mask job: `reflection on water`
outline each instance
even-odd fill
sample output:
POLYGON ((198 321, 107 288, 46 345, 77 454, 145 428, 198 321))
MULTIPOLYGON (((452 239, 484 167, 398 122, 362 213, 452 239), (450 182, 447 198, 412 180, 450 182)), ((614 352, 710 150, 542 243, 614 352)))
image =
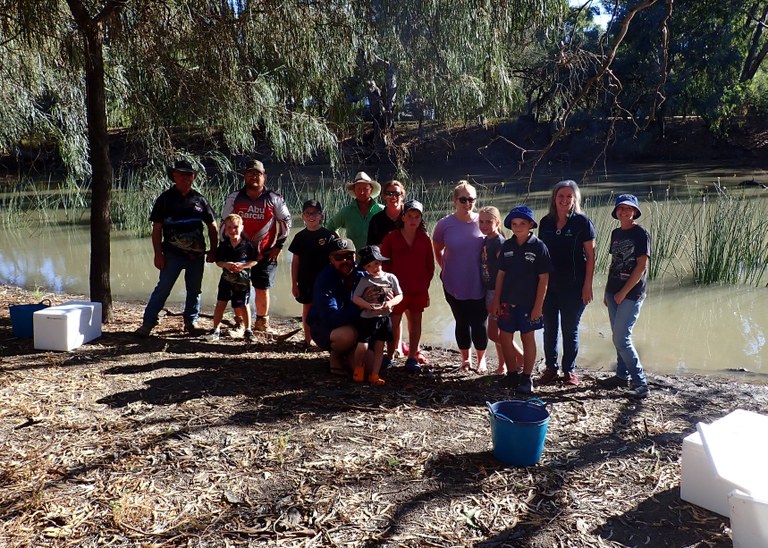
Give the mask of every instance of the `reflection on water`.
MULTIPOLYGON (((676 374, 744 368, 768 376, 768 289, 747 287, 695 287, 668 280, 652 284, 635 330, 634 339, 644 365, 649 371, 676 374)), ((0 282, 31 288, 38 286, 60 292, 88 295, 89 233, 87 228, 53 227, 34 232, 27 230, 5 231, 0 243, 0 282)), ((157 272, 152 265, 150 238, 139 240, 115 233, 112 239, 112 289, 115 300, 146 302, 157 281, 157 272)), ((596 301, 588 306, 582 320, 580 364, 593 369, 612 370, 615 362, 606 310, 600 301, 604 280, 599 278, 595 284, 596 301)), ((431 305, 425 314, 423 339, 426 343, 454 346, 452 318, 443 296, 439 281, 434 281, 431 288, 431 305)), ((281 254, 276 286, 272 291, 272 314, 282 316, 300 316, 301 308, 290 293, 290 253, 281 254)), ((220 268, 207 264, 203 292, 203 304, 205 312, 212 313, 220 268)), ((170 306, 178 306, 184 300, 183 283, 180 279, 169 301, 170 306)))

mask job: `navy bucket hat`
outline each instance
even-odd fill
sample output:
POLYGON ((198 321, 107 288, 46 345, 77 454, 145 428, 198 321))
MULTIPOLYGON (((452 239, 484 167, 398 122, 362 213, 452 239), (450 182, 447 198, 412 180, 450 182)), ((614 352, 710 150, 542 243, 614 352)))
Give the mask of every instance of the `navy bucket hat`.
POLYGON ((524 206, 516 206, 509 212, 504 221, 504 226, 511 230, 511 220, 517 218, 524 219, 533 223, 532 228, 536 228, 538 226, 535 220, 533 215, 533 211, 528 207, 523 205, 524 206))
POLYGON ((614 209, 612 211, 611 216, 615 219, 617 219, 616 210, 620 205, 627 205, 632 207, 636 210, 636 214, 633 219, 641 218, 642 212, 639 206, 639 202, 638 198, 634 195, 630 194, 622 194, 616 197, 614 209))

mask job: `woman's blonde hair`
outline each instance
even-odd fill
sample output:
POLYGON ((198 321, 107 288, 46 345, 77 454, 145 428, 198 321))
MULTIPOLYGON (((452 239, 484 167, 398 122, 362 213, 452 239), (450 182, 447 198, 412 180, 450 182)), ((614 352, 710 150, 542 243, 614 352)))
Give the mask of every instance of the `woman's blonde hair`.
POLYGON ((559 190, 566 187, 571 188, 574 194, 574 203, 571 213, 582 213, 580 202, 581 202, 581 196, 580 189, 574 180, 564 180, 555 184, 551 192, 549 203, 549 207, 547 215, 550 219, 557 219, 557 212, 555 200, 559 190))
POLYGON ((467 180, 460 180, 453 190, 453 199, 456 199, 458 197, 458 193, 464 188, 468 193, 473 194, 477 197, 477 193, 475 187, 470 184, 467 180))

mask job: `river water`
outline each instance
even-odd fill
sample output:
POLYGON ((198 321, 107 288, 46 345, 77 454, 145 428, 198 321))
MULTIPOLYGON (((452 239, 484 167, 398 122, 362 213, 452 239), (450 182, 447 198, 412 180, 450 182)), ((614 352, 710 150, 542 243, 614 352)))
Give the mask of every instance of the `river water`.
MULTIPOLYGON (((683 277, 669 277, 652 282, 633 337, 644 365, 651 372, 674 374, 717 372, 746 369, 746 374, 768 379, 768 290, 763 279, 761 287, 737 286, 694 286, 683 277)), ((88 295, 89 233, 87 227, 55 226, 40 228, 5 229, 0 240, 0 282, 31 288, 38 287, 60 292, 88 295)), ((145 302, 157 281, 157 271, 152 267, 151 241, 115 232, 112 238, 112 289, 115 300, 145 302)), ((615 366, 615 354, 612 347, 606 309, 602 303, 604 276, 598 276, 595 282, 595 302, 588 306, 582 321, 579 364, 592 369, 612 370, 615 366)), ((425 313, 424 343, 453 347, 453 319, 443 297, 439 281, 434 280, 431 289, 431 305, 425 313)), ((290 290, 290 254, 286 251, 281 255, 276 285, 272 292, 272 315, 299 316, 301 308, 292 298, 290 290)), ((681 168, 682 173, 671 176, 671 183, 662 177, 637 177, 637 184, 628 175, 619 188, 646 189, 649 184, 663 188, 669 184, 680 184, 683 176, 689 185, 700 180, 713 181, 725 172, 714 169, 697 174, 681 168)), ((212 313, 220 270, 213 265, 207 265, 203 293, 204 312, 212 313)), ((180 279, 169 301, 169 306, 178 309, 184 298, 183 283, 180 279)), ((606 192, 610 188, 597 177, 592 183, 581 187, 588 192, 606 192)), ((754 172, 735 173, 728 175, 730 183, 754 177, 754 172)), ((537 219, 545 212, 540 208, 536 213, 537 219)))

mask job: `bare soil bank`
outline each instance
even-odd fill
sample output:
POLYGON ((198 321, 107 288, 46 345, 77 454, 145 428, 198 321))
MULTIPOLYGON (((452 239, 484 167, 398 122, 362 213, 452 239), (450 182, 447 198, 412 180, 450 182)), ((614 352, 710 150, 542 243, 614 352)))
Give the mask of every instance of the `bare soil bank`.
MULTIPOLYGON (((553 409, 543 456, 538 466, 511 469, 493 458, 486 403, 513 397, 493 376, 461 375, 457 354, 438 348, 426 349, 436 378, 412 377, 396 366, 383 387, 362 386, 328 374, 325 353, 303 351, 297 336, 284 341, 265 335, 251 345, 228 337, 214 343, 180 335, 181 318, 167 316, 153 338, 139 339, 131 334, 141 321, 142 304, 116 303, 115 320, 100 339, 67 353, 34 351, 31 341, 12 337, 8 306, 48 298, 57 304, 77 297, 30 292, 0 285, 0 543, 6 546, 338 546, 729 546, 728 520, 679 499, 681 445, 698 421, 712 421, 737 408, 768 412, 768 386, 711 377, 651 376, 651 397, 640 403, 624 399, 619 391, 600 391, 594 382, 599 374, 583 370, 580 387, 544 387, 536 394, 553 409)), ((298 326, 293 318, 276 321, 275 332, 286 333, 298 326)))

